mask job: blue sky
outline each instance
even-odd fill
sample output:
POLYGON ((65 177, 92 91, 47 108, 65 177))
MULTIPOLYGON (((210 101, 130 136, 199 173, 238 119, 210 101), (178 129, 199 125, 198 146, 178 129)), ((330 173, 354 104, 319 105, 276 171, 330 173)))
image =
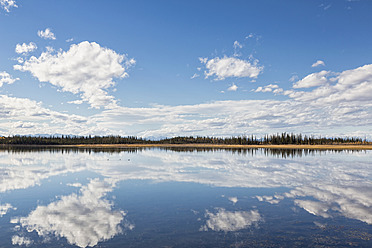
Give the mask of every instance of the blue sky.
POLYGON ((117 135, 133 135, 156 138, 183 135, 206 135, 223 136, 253 134, 258 135, 287 132, 334 136, 355 136, 372 138, 372 42, 371 17, 372 2, 367 0, 301 1, 71 1, 0 0, 0 135, 28 134, 117 135))

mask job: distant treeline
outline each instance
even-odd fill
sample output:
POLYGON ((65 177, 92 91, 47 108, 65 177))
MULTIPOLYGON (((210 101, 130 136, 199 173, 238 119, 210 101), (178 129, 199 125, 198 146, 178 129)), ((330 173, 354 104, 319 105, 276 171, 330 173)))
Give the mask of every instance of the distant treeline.
POLYGON ((301 145, 320 145, 343 144, 370 144, 372 143, 360 138, 350 137, 343 138, 339 137, 335 138, 310 136, 299 134, 293 134, 283 133, 281 134, 266 135, 263 137, 249 136, 227 137, 223 138, 219 137, 203 137, 199 136, 195 137, 191 136, 187 137, 179 137, 167 138, 159 140, 153 140, 132 136, 125 137, 117 136, 72 136, 68 135, 56 136, 50 136, 46 137, 42 136, 20 136, 18 135, 6 137, 0 137, 0 144, 17 145, 66 145, 89 144, 209 144, 232 145, 282 145, 286 144, 301 145))

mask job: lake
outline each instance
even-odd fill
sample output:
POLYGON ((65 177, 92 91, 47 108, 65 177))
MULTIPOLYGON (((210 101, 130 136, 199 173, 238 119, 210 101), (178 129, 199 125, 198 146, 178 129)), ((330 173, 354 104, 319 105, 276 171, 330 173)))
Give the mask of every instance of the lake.
POLYGON ((1 177, 0 182, 0 247, 87 247, 91 246, 104 247, 331 247, 372 247, 372 151, 338 151, 251 149, 162 149, 158 148, 134 149, 73 149, 29 148, 25 147, 0 150, 1 177))

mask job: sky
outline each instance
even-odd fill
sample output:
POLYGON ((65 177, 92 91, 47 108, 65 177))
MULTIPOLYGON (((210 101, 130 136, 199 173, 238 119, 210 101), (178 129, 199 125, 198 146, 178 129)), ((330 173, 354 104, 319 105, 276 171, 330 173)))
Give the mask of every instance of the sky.
POLYGON ((149 1, 48 0, 0 0, 0 135, 107 135, 138 136, 153 139, 176 136, 236 136, 253 134, 258 136, 284 132, 323 136, 353 136, 372 139, 372 15, 372 0, 309 0, 195 1, 149 1))

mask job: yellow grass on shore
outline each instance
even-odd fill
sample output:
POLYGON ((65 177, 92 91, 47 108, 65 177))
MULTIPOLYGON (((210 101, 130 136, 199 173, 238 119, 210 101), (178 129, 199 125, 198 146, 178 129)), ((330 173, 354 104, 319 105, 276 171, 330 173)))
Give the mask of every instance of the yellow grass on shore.
POLYGON ((372 150, 372 145, 345 144, 335 145, 234 145, 212 144, 82 144, 80 145, 73 145, 51 146, 52 147, 66 147, 89 148, 149 148, 153 147, 168 148, 206 148, 229 149, 238 148, 242 149, 257 148, 280 149, 304 149, 327 150, 372 150))

